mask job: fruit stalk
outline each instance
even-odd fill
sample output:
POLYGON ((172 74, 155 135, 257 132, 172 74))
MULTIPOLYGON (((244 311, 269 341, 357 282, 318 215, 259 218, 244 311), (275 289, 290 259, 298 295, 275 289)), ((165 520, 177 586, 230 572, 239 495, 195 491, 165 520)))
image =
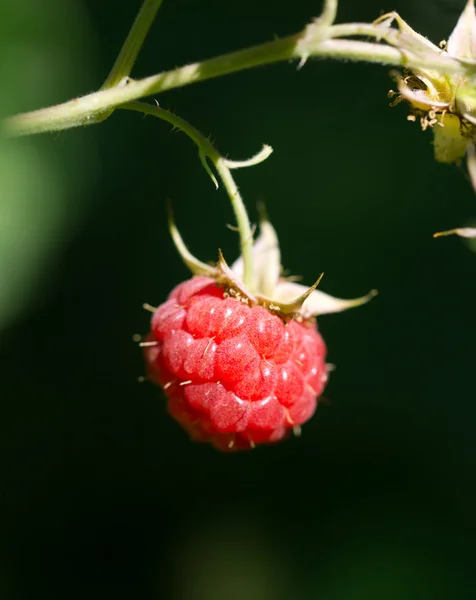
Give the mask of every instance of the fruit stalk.
MULTIPOLYGON (((252 248, 253 244, 253 233, 245 205, 231 172, 233 161, 229 161, 222 157, 210 140, 184 119, 160 107, 139 102, 132 102, 121 106, 120 108, 139 112, 157 117, 170 123, 188 136, 198 147, 201 162, 218 189, 218 183, 207 162, 207 158, 212 162, 228 194, 235 216, 240 238, 240 245, 244 266, 243 281, 252 294, 256 289, 256 281, 254 269, 252 248)), ((235 163, 235 168, 239 168, 254 165, 268 157, 271 151, 270 147, 265 147, 264 151, 249 160, 235 163)))
POLYGON ((117 58, 110 72, 101 89, 109 89, 119 84, 130 75, 131 71, 151 26, 159 9, 164 0, 144 0, 140 10, 132 26, 117 58))

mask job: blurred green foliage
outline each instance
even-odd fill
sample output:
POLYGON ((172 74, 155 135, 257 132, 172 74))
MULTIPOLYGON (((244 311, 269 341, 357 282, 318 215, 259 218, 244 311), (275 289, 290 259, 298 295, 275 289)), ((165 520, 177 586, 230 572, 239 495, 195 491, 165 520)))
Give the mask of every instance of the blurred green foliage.
MULTIPOLYGON (((86 143, 79 142, 73 147, 68 143, 50 144, 51 140, 29 139, 20 141, 0 140, 0 334, 26 307, 34 302, 36 287, 46 275, 67 237, 76 226, 85 202, 73 192, 79 181, 72 175, 71 163, 86 165, 83 157, 88 152, 86 143), (72 148, 69 156, 61 155, 66 146, 72 148)), ((72 2, 48 0, 47 7, 33 0, 20 3, 7 0, 0 5, 0 78, 2 82, 2 92, 0 98, 0 116, 41 107, 61 101, 74 90, 79 93, 85 83, 87 26, 85 16, 78 5, 72 2)), ((90 162, 82 174, 80 184, 83 194, 93 166, 90 162)))
MULTIPOLYGON (((386 92, 393 85, 384 67, 311 61, 300 71, 292 64, 274 65, 171 92, 158 99, 214 139, 221 152, 237 159, 252 155, 266 141, 276 150, 265 164, 236 173, 238 182, 254 218, 256 201, 264 200, 281 239, 284 266, 310 283, 323 270, 322 290, 349 298, 377 287, 381 295, 363 308, 319 320, 335 370, 318 414, 303 429, 302 439, 240 455, 224 456, 205 446, 194 445, 166 414, 160 390, 136 382, 144 366, 131 334, 148 330, 148 315, 140 308, 144 300, 157 305, 187 273, 172 247, 165 221, 165 198, 172 198, 179 228, 193 251, 204 260, 214 260, 219 246, 231 260, 237 247, 237 237, 224 226, 233 218, 223 190, 215 191, 190 141, 159 121, 121 112, 99 126, 26 140, 3 141, 0 152, 0 290, 2 327, 0 441, 3 569, 6 585, 2 598, 179 598, 186 600, 297 598, 301 600, 468 599, 474 595, 475 467, 474 339, 475 257, 459 238, 432 239, 433 232, 470 223, 476 213, 474 193, 457 168, 435 164, 429 135, 407 120, 405 107, 387 108, 386 92)), ((2 99, 3 114, 57 102, 99 87, 120 48, 139 3, 50 0, 0 4, 2 99)), ((133 74, 138 77, 299 30, 320 8, 312 1, 242 0, 238 3, 166 0, 133 74)), ((385 10, 398 9, 412 26, 437 42, 451 31, 464 2, 441 0, 420 4, 408 0, 353 2, 342 0, 338 20, 370 21, 385 10)))

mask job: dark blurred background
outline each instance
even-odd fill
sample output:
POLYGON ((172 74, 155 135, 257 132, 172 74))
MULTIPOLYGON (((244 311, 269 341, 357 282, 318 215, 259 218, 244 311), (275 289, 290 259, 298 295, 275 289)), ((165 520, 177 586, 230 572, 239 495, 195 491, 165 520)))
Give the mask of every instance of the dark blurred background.
MULTIPOLYGON (((475 223, 476 200, 459 168, 434 163, 429 133, 406 121, 406 107, 388 108, 389 68, 368 65, 310 60, 302 70, 284 63, 232 75, 163 94, 158 100, 214 139, 219 150, 237 160, 251 156, 266 142, 276 150, 265 164, 235 173, 254 220, 256 203, 263 200, 280 235, 285 267, 311 283, 324 270, 323 291, 349 298, 378 287, 380 295, 365 307, 319 320, 332 363, 338 365, 325 394, 327 400, 297 440, 243 454, 223 455, 204 445, 194 445, 165 412, 163 395, 156 387, 136 381, 143 372, 142 357, 131 336, 148 331, 148 316, 141 303, 160 304, 174 285, 189 276, 172 246, 166 227, 165 201, 172 198, 180 230, 192 250, 203 260, 213 260, 220 245, 231 259, 237 248, 236 235, 225 227, 233 218, 224 190, 216 191, 200 164, 194 144, 162 122, 133 113, 118 113, 99 126, 0 143, 0 353, 1 534, 0 599, 85 598, 215 600, 369 600, 474 598, 476 420, 474 366, 476 255, 460 238, 431 239, 435 231, 475 223)), ((141 4, 101 0, 3 0, 0 6, 0 113, 6 115, 59 102, 100 87, 141 4)), ((295 32, 320 11, 319 2, 261 0, 221 1, 165 0, 132 75, 139 77, 295 32)), ((448 36, 463 6, 462 0, 368 0, 359 3, 342 0, 338 21, 370 21, 393 8, 435 43, 448 36)))

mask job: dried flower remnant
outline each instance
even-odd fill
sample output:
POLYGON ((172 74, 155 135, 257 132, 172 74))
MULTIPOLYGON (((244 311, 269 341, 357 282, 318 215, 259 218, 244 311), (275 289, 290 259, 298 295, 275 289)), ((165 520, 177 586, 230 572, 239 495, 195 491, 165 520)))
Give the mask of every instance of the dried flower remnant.
POLYGON ((458 162, 465 156, 468 146, 472 146, 476 140, 476 94, 474 90, 476 83, 476 16, 474 0, 469 0, 447 42, 442 42, 437 46, 415 31, 396 13, 389 13, 378 20, 378 24, 389 27, 396 21, 399 31, 400 49, 405 52, 426 57, 447 55, 459 61, 466 66, 475 66, 475 79, 471 80, 466 76, 457 74, 449 75, 443 74, 436 69, 414 68, 403 73, 392 72, 398 85, 398 93, 392 90, 388 93, 390 98, 395 97, 392 106, 404 100, 410 105, 411 113, 407 118, 412 121, 419 119, 423 130, 433 129, 435 160, 445 163, 458 162))

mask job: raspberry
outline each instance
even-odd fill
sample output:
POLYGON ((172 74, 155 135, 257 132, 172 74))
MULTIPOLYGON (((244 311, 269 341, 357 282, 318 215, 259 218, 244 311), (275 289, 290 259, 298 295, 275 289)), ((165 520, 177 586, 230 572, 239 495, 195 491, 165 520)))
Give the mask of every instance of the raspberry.
POLYGON ((243 255, 229 268, 220 251, 216 267, 197 260, 187 249, 172 220, 169 224, 172 238, 183 260, 195 276, 177 286, 170 294, 168 300, 154 311, 150 331, 143 343, 148 379, 163 388, 168 400, 168 409, 173 418, 197 441, 207 442, 224 451, 252 448, 259 444, 278 442, 313 416, 317 406, 317 401, 327 381, 326 346, 316 327, 316 315, 342 311, 367 302, 376 292, 351 300, 335 298, 315 289, 319 281, 309 288, 282 277, 279 246, 275 229, 264 218, 260 224, 260 234, 252 245, 252 256, 247 257, 255 272, 245 278, 245 260, 243 255))
POLYGON ((220 450, 234 450, 282 440, 294 429, 311 418, 317 408, 317 399, 327 382, 326 347, 314 320, 286 321, 275 313, 259 305, 250 305, 228 294, 226 287, 221 287, 210 277, 196 276, 175 287, 165 302, 154 313, 144 349, 148 378, 162 387, 168 399, 168 411, 189 433, 193 439, 211 443, 220 450))

